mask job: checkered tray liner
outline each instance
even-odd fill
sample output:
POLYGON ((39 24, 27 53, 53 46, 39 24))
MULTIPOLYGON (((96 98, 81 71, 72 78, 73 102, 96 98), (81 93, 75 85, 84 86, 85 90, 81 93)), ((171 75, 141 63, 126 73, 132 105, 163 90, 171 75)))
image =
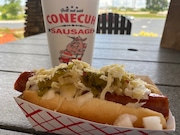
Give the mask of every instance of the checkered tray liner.
POLYGON ((124 128, 101 124, 77 118, 63 114, 49 110, 45 108, 36 105, 23 100, 19 98, 15 98, 16 101, 19 106, 31 124, 33 128, 37 131, 47 132, 65 135, 76 135, 74 134, 81 135, 166 135, 171 132, 167 130, 161 131, 152 131, 142 129, 134 128, 124 128))

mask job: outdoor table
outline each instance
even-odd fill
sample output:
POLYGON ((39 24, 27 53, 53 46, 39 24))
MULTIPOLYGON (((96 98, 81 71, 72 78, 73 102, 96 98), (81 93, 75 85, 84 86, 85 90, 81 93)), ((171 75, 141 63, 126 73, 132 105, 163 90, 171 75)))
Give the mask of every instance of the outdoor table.
MULTIPOLYGON (((180 52, 175 50, 161 48, 160 45, 161 38, 145 37, 137 37, 126 35, 115 35, 97 34, 95 40, 94 54, 93 56, 92 67, 99 68, 106 65, 115 64, 122 64, 125 66, 125 70, 132 73, 140 75, 148 75, 154 82, 163 93, 169 97, 170 108, 176 120, 176 131, 171 134, 176 135, 180 134, 180 114, 179 116, 180 105, 178 105, 180 102, 180 52)), ((47 40, 46 35, 47 34, 43 33, 38 35, 32 36, 19 40, 0 45, 0 134, 14 134, 12 135, 20 134, 24 135, 29 134, 43 134, 32 129, 30 124, 16 103, 13 97, 17 97, 21 94, 13 89, 15 81, 21 72, 30 70, 35 69, 46 68, 52 68, 49 55, 47 40)))

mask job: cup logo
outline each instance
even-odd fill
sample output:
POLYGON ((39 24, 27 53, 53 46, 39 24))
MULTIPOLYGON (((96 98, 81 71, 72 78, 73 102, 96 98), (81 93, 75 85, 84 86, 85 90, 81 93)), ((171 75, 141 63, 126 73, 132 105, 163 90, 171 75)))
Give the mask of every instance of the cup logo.
POLYGON ((59 53, 60 54, 59 58, 59 62, 67 63, 73 59, 77 59, 81 60, 84 54, 87 47, 87 43, 84 42, 88 39, 88 35, 90 35, 94 34, 95 31, 94 26, 96 22, 96 17, 97 16, 86 13, 85 13, 84 9, 80 8, 77 6, 68 6, 64 8, 62 8, 58 11, 60 12, 55 14, 53 13, 46 15, 46 21, 48 28, 47 28, 49 33, 53 34, 62 35, 66 35, 68 39, 66 44, 61 46, 65 46, 64 50, 60 50, 59 53))
POLYGON ((86 41, 87 38, 84 38, 84 39, 79 36, 77 37, 68 37, 73 39, 74 40, 67 45, 65 50, 61 50, 60 53, 59 61, 65 63, 67 63, 73 59, 76 59, 81 60, 83 56, 86 49, 87 44, 83 42, 86 41))

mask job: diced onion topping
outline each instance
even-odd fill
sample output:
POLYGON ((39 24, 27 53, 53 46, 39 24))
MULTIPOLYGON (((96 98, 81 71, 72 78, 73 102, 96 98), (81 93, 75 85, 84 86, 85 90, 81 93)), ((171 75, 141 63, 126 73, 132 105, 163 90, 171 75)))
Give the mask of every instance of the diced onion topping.
POLYGON ((163 129, 160 118, 157 116, 151 116, 147 117, 144 117, 143 120, 144 127, 145 129, 154 130, 162 130, 163 129))
POLYGON ((123 114, 119 116, 115 121, 113 125, 117 126, 126 127, 133 127, 133 123, 137 120, 137 117, 134 115, 127 114, 123 114))
POLYGON ((50 90, 46 92, 42 97, 42 99, 46 100, 53 99, 55 96, 55 91, 54 90, 50 90))

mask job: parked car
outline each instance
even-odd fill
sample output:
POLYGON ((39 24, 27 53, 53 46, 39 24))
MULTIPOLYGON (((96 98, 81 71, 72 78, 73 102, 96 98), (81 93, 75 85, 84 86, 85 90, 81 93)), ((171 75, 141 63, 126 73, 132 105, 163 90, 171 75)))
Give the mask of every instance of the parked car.
POLYGON ((130 21, 134 20, 134 16, 126 16, 130 21))

